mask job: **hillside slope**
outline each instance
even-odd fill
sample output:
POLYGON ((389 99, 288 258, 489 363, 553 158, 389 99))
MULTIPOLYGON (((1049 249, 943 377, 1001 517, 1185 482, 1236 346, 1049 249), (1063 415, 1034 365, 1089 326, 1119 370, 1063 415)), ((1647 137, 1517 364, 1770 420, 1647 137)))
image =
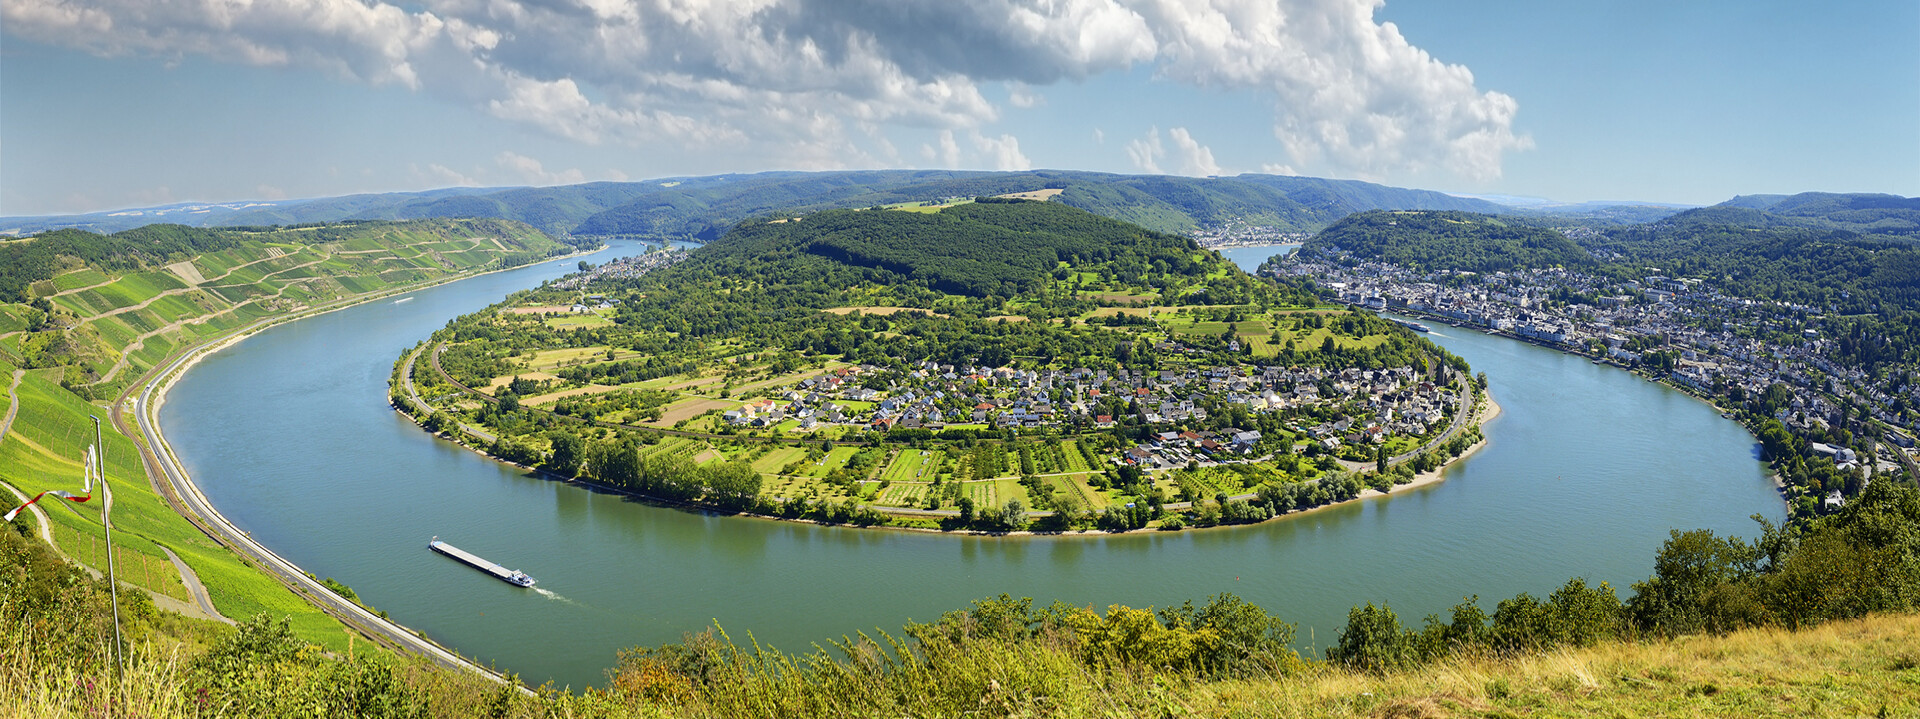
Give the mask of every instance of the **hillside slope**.
POLYGON ((280 228, 203 229, 176 225, 151 225, 107 236, 66 229, 0 246, 0 358, 26 369, 63 368, 54 381, 97 397, 109 397, 176 349, 271 315, 297 311, 352 296, 431 281, 483 267, 520 264, 565 251, 567 247, 520 223, 497 220, 423 220, 398 223, 372 222, 280 228))
POLYGON ((1373 211, 1353 214, 1321 232, 1302 246, 1307 251, 1337 248, 1355 255, 1434 270, 1460 270, 1487 272, 1525 268, 1590 265, 1593 261, 1584 250, 1556 230, 1531 226, 1493 216, 1456 212, 1373 211))

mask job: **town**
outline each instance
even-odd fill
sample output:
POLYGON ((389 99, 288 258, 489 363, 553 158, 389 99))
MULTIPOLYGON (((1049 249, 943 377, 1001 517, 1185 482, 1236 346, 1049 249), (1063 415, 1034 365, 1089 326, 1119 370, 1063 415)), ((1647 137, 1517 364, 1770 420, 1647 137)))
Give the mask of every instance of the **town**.
MULTIPOLYGON (((1824 308, 1730 297, 1698 279, 1648 275, 1636 280, 1617 280, 1560 268, 1492 272, 1422 271, 1353 256, 1336 247, 1277 258, 1266 267, 1280 276, 1310 277, 1350 305, 1433 318, 1458 326, 1514 337, 1635 370, 1695 394, 1739 402, 1771 398, 1772 416, 1798 435, 1825 435, 1830 427, 1849 421, 1871 420, 1870 454, 1813 441, 1809 451, 1841 472, 1857 474, 1862 487, 1875 476, 1901 472, 1915 474, 1915 432, 1920 426, 1912 408, 1920 395, 1908 372, 1896 372, 1877 380, 1859 369, 1841 366, 1830 356, 1835 342, 1819 330, 1824 308)), ((1818 499, 1833 508, 1846 502, 1841 490, 1833 487, 1818 499)))
POLYGON ((1207 419, 1229 407, 1293 418, 1283 427, 1303 442, 1306 454, 1338 456, 1353 462, 1373 462, 1382 447, 1406 449, 1444 428, 1471 395, 1460 391, 1453 370, 1441 364, 1430 377, 1408 367, 1379 370, 1224 366, 1157 371, 1133 370, 979 368, 923 361, 903 372, 871 365, 845 366, 768 392, 769 396, 725 412, 722 419, 735 428, 811 433, 833 425, 883 432, 902 430, 990 429, 1005 432, 1074 432, 1143 423, 1159 429, 1137 445, 1109 458, 1110 463, 1158 470, 1295 451, 1286 435, 1270 438, 1255 430, 1219 426, 1207 419))

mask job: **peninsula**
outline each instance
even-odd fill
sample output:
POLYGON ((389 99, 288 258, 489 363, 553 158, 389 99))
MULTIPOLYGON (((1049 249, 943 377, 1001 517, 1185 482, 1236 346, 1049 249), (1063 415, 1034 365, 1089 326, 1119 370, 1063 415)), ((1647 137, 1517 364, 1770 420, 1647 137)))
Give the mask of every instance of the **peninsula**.
POLYGON ((1462 361, 1391 320, 1319 301, 1310 285, 1255 279, 1195 242, 1041 200, 981 198, 935 206, 830 211, 747 221, 696 252, 665 249, 592 267, 453 322, 397 362, 392 399, 432 431, 449 433, 510 462, 673 502, 807 521, 989 532, 1160 529, 1253 522, 1409 483, 1475 444, 1484 386, 1462 361))

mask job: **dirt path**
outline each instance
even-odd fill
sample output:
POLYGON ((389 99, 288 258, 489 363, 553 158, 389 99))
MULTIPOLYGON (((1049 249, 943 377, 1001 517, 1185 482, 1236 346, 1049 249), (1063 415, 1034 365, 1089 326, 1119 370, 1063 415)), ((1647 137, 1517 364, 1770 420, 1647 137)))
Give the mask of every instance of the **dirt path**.
POLYGON ((107 373, 92 384, 99 384, 111 381, 130 364, 130 358, 144 347, 145 340, 164 333, 177 330, 187 324, 203 324, 215 317, 230 313, 239 308, 263 299, 278 299, 290 288, 305 281, 315 280, 324 278, 299 278, 289 282, 272 295, 253 297, 220 311, 174 322, 140 335, 132 342, 122 349, 120 357, 107 373))
POLYGON ((193 602, 206 617, 231 625, 236 622, 219 613, 213 604, 206 588, 189 565, 168 548, 161 546, 162 550, 177 569, 186 588, 193 602))
MULTIPOLYGON (((214 619, 230 624, 234 623, 214 610, 206 589, 189 567, 170 550, 162 546, 162 550, 173 561, 190 596, 194 598, 198 606, 193 606, 151 591, 146 592, 160 607, 187 615, 214 619)), ((9 405, 4 417, 0 417, 0 440, 4 440, 8 435, 19 408, 18 389, 26 370, 15 370, 9 390, 9 405)), ((60 551, 52 536, 50 519, 37 504, 27 508, 36 519, 41 539, 56 552, 60 551)), ((26 502, 29 496, 10 484, 0 483, 21 502, 26 502)), ((101 573, 97 570, 67 556, 72 561, 97 578, 101 573)), ((104 501, 110 504, 112 495, 103 492, 107 497, 104 501)))
MULTIPOLYGON (((4 416, 0 418, 0 441, 4 441, 9 434, 19 408, 18 389, 26 373, 25 369, 16 369, 11 376, 11 382, 8 389, 9 404, 4 416)), ((39 506, 35 505, 28 508, 37 521, 42 539, 50 546, 55 546, 51 533, 49 518, 44 514, 39 506)), ((23 503, 30 498, 9 483, 5 487, 23 503)))
MULTIPOLYGON (((224 278, 244 265, 230 269, 227 273, 194 286, 165 290, 137 304, 119 307, 85 318, 81 324, 140 310, 165 297, 228 287, 245 286, 240 284, 228 285, 207 285, 203 283, 224 278)), ((292 266, 262 276, 259 280, 265 280, 276 275, 321 263, 331 258, 328 255, 312 261, 292 266)), ((281 258, 269 258, 246 264, 254 264, 281 258)), ((216 300, 227 301, 215 294, 216 300)))

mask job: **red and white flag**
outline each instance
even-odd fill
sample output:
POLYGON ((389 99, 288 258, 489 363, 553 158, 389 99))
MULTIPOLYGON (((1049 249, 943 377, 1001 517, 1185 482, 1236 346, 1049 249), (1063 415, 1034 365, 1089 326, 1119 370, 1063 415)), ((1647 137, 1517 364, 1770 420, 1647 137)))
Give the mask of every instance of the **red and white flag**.
POLYGON ((84 461, 83 495, 76 495, 63 490, 50 490, 42 492, 23 504, 4 514, 4 521, 12 522, 18 514, 44 497, 52 496, 78 503, 83 503, 91 499, 91 482, 99 472, 97 457, 94 446, 89 446, 84 461))

